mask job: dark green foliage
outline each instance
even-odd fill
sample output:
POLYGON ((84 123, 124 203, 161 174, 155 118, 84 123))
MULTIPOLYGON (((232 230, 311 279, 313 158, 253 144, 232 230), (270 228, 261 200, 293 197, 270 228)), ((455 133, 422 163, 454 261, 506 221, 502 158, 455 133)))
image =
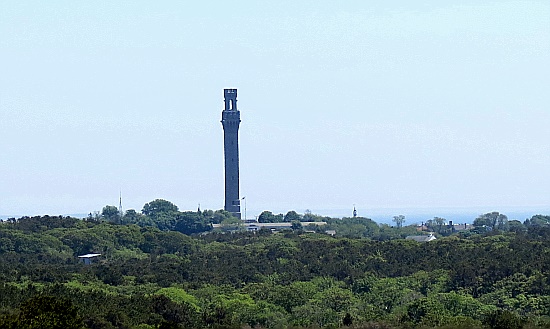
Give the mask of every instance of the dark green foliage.
MULTIPOLYGON (((62 315, 76 319, 75 325, 91 328, 132 328, 140 326, 158 328, 240 328, 244 326, 272 328, 306 327, 395 328, 480 328, 483 324, 488 328, 513 328, 543 326, 550 315, 550 226, 529 224, 524 230, 512 230, 517 223, 509 222, 510 231, 494 230, 486 234, 454 235, 423 244, 404 240, 404 236, 414 233, 415 227, 392 228, 387 225, 379 225, 366 218, 327 219, 327 227, 337 230, 337 238, 322 234, 250 232, 190 236, 177 231, 151 226, 126 225, 48 216, 15 220, 0 225, 0 328, 16 328, 21 321, 29 321, 29 305, 45 314, 43 318, 57 320, 59 304, 69 311, 62 315), (98 252, 103 255, 92 265, 84 266, 75 256, 87 252, 98 252), (44 296, 56 296, 49 310, 40 299, 44 296)), ((213 211, 181 212, 170 212, 174 227, 191 235, 207 228, 203 224, 227 220, 227 214, 213 211)), ((128 217, 153 220, 147 216, 134 213, 128 217)))
POLYGON ((326 229, 335 230, 338 237, 361 238, 363 237, 376 239, 380 234, 380 228, 377 223, 368 218, 360 217, 356 217, 354 218, 330 219, 324 219, 327 223, 326 229))
POLYGON ((537 215, 533 215, 530 219, 527 219, 524 223, 525 226, 550 226, 550 216, 537 215))
POLYGON ((116 266, 112 265, 112 266, 101 264, 94 268, 95 272, 95 276, 104 283, 106 284, 115 286, 120 285, 124 282, 123 276, 121 270, 116 266))
POLYGON ((301 220, 301 216, 295 211, 292 210, 292 211, 287 212, 287 214, 285 214, 283 221, 286 222, 299 221, 301 220))
POLYGON ((108 205, 102 209, 101 217, 108 222, 117 223, 117 224, 121 222, 121 214, 118 209, 117 207, 108 205))
POLYGON ((301 230, 303 227, 301 222, 299 221, 293 220, 295 221, 292 221, 291 229, 292 228, 294 230, 301 230))
POLYGON ((345 326, 351 326, 353 324, 353 320, 351 315, 350 313, 346 313, 342 321, 342 324, 345 326))
POLYGON ((284 218, 283 214, 274 215, 271 211, 264 211, 259 215, 258 220, 261 223, 274 223, 283 222, 284 218))
POLYGON ((195 234, 208 231, 212 229, 212 227, 208 221, 202 213, 192 212, 185 212, 179 213, 176 217, 176 223, 173 229, 177 231, 188 235, 195 234))
POLYGON ((179 304, 175 303, 165 296, 154 296, 152 299, 152 311, 162 317, 164 321, 160 327, 172 328, 171 327, 179 328, 180 326, 184 328, 192 328, 199 327, 199 315, 195 309, 187 303, 179 304))
POLYGON ((16 220, 14 219, 12 220, 14 229, 19 230, 26 233, 35 233, 53 229, 58 228, 71 228, 76 226, 81 220, 74 218, 70 217, 58 216, 46 216, 48 215, 40 217, 39 216, 31 217, 23 217, 16 220))
MULTIPOLYGON (((195 212, 189 211, 183 212, 179 212, 177 206, 170 202, 162 199, 157 199, 145 204, 142 210, 142 214, 139 214, 133 209, 128 210, 120 220, 111 220, 111 222, 127 224, 135 224, 142 227, 154 227, 164 231, 177 231, 189 235, 206 232, 212 229, 212 224, 218 224, 229 218, 235 218, 229 213, 223 210, 213 211, 209 210, 195 212)), ((111 217, 116 218, 114 212, 111 217)), ((108 212, 111 213, 110 208, 108 212)))
POLYGON ((15 328, 42 329, 72 329, 83 328, 83 321, 76 308, 71 301, 50 296, 39 296, 30 299, 20 306, 15 328))
POLYGON ((509 229, 508 219, 507 216, 498 212, 492 212, 481 215, 475 219, 473 225, 477 227, 487 227, 494 230, 497 229, 503 231, 505 231, 509 229))
POLYGON ((488 325, 491 329, 521 329, 523 326, 523 322, 519 315, 516 314, 507 310, 497 310, 492 312, 487 315, 485 321, 484 319, 484 324, 488 325))
POLYGON ((145 215, 138 213, 133 209, 130 209, 125 212, 121 220, 122 225, 123 224, 135 224, 142 227, 145 226, 153 226, 152 220, 146 217, 145 215))
POLYGON ((167 215, 174 213, 178 211, 178 207, 169 201, 161 199, 157 199, 145 204, 143 207, 142 212, 145 216, 156 217, 167 215))

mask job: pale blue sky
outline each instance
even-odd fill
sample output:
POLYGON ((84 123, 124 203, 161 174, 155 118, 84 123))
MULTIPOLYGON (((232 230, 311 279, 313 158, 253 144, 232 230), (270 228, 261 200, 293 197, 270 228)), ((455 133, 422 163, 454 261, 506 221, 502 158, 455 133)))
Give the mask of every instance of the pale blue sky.
POLYGON ((546 1, 313 1, 1 1, 0 12, 0 214, 15 215, 85 213, 118 204, 118 193, 122 190, 124 208, 142 209, 143 204, 156 198, 168 199, 184 209, 223 207, 223 152, 221 120, 224 88, 237 88, 242 120, 240 133, 241 195, 246 196, 249 218, 264 210, 326 213, 355 206, 367 217, 370 209, 389 208, 470 207, 490 211, 516 206, 550 211, 550 3, 546 1))

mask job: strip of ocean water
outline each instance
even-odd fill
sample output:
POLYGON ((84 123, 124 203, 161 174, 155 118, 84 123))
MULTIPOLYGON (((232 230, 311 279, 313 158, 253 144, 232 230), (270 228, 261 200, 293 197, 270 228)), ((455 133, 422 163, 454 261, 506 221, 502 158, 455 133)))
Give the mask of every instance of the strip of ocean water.
MULTIPOLYGON (((471 224, 480 215, 491 212, 496 211, 506 215, 509 220, 518 220, 522 222, 536 214, 546 215, 550 215, 550 206, 529 206, 523 207, 517 206, 509 207, 488 206, 486 207, 447 207, 417 208, 413 207, 407 208, 367 208, 357 207, 357 215, 360 217, 366 217, 371 219, 380 224, 393 224, 392 220, 394 216, 401 215, 405 216, 405 225, 420 224, 436 217, 441 217, 456 224, 471 224)), ((353 217, 353 207, 347 209, 340 208, 326 209, 309 209, 314 214, 336 218, 353 217)), ((259 210, 249 209, 248 214, 249 219, 253 219, 263 211, 259 210)), ((87 214, 63 214, 79 218, 85 218, 87 214)), ((17 218, 22 216, 16 216, 0 215, 0 219, 5 220, 12 217, 17 218)), ((306 210, 295 209, 297 212, 303 214, 306 210)), ((272 211, 275 213, 286 213, 283 211, 272 211)))
MULTIPOLYGON (((405 215, 405 225, 419 224, 435 217, 441 217, 456 224, 471 224, 480 215, 491 212, 496 211, 506 215, 509 220, 518 220, 522 222, 536 214, 546 215, 550 215, 550 206, 530 206, 528 207, 451 207, 447 208, 443 207, 425 208, 379 208, 365 209, 357 208, 357 215, 361 217, 366 217, 371 219, 380 224, 393 224, 392 220, 394 216, 401 215, 405 215)), ((313 213, 321 215, 340 218, 345 217, 352 217, 353 209, 328 209, 316 211, 312 210, 313 213)))

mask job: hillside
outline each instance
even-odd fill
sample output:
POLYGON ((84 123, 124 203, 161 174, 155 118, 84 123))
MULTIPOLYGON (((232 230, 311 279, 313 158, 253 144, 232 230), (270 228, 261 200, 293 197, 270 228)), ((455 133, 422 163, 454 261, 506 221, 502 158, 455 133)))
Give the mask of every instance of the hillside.
MULTIPOLYGON (((387 239, 335 237, 300 230, 275 233, 269 231, 191 235, 156 227, 63 217, 44 216, 14 220, 0 225, 0 328, 36 328, 48 321, 67 321, 67 326, 93 328, 239 328, 244 326, 274 328, 297 327, 336 327, 346 325, 359 328, 466 327, 518 328, 550 326, 550 226, 533 224, 515 232, 495 230, 483 233, 455 234, 426 243, 403 240, 399 232, 410 228, 387 228, 387 239), (92 265, 84 265, 76 256, 95 251, 102 254, 92 265), (31 320, 38 315, 42 317, 38 326, 31 320)), ((341 230, 345 227, 345 220, 340 220, 341 230)))

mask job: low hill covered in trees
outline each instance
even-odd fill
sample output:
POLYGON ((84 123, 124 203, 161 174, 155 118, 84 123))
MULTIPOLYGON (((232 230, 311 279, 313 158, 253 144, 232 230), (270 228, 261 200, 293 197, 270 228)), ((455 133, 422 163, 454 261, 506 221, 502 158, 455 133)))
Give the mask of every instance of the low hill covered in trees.
POLYGON ((140 213, 128 211, 123 215, 104 210, 100 216, 91 216, 84 220, 68 217, 24 217, 0 224, 0 328, 49 328, 63 327, 70 328, 238 328, 244 327, 283 328, 349 327, 362 328, 518 328, 550 327, 550 229, 547 216, 535 216, 514 230, 503 219, 490 222, 492 216, 480 216, 478 229, 462 233, 442 232, 434 242, 420 243, 403 239, 417 228, 404 226, 400 228, 378 225, 367 218, 325 219, 327 225, 340 231, 340 238, 318 233, 305 233, 301 229, 273 233, 269 231, 226 233, 212 232, 209 224, 235 220, 222 211, 182 212, 163 202, 156 202, 140 213), (92 252, 102 254, 92 265, 84 265, 76 256, 92 252))

